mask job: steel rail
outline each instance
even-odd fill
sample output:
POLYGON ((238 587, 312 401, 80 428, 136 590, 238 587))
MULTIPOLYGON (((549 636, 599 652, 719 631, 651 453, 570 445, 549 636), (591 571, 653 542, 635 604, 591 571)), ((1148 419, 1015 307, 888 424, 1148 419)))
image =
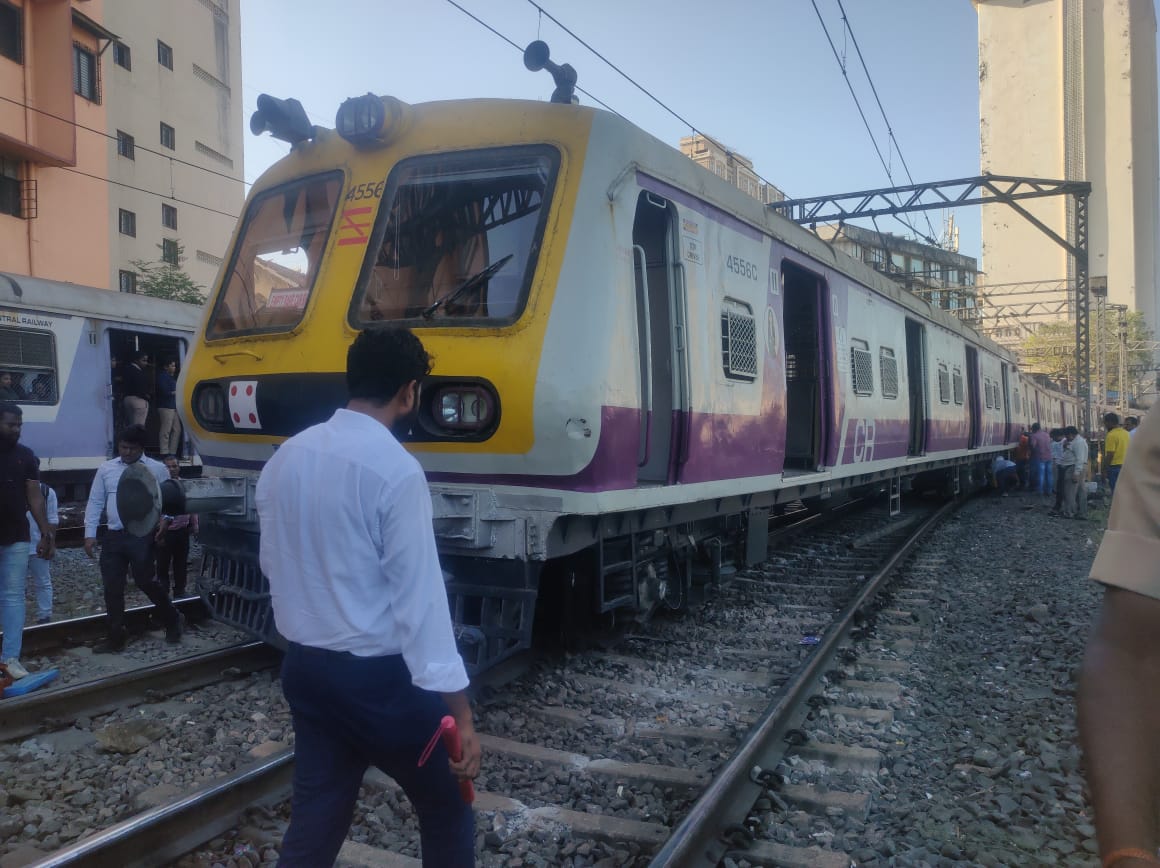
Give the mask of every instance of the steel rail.
POLYGON ((731 846, 721 838, 729 828, 742 823, 766 786, 755 778, 760 771, 772 769, 785 751, 781 743, 823 675, 855 619, 901 563, 927 534, 959 504, 952 500, 928 518, 869 580, 829 627, 805 666, 789 681, 780 687, 757 723, 650 863, 653 868, 668 868, 672 866, 717 866, 731 846))
POLYGON ((158 665, 133 670, 56 689, 46 689, 23 696, 0 701, 0 742, 17 740, 39 732, 67 727, 80 717, 91 717, 160 697, 173 695, 276 666, 281 656, 280 652, 262 642, 252 641, 201 654, 178 658, 158 665))
MULTIPOLYGON (((102 638, 107 632, 106 613, 100 613, 25 627, 23 632, 22 651, 24 657, 36 656, 59 648, 73 646, 102 638)), ((126 609, 124 622, 130 633, 144 631, 155 609, 152 604, 126 609)), ((187 597, 174 601, 174 605, 190 620, 203 620, 209 615, 200 597, 187 597)))
POLYGON ((145 868, 170 863, 239 824, 239 817, 246 808, 259 804, 275 804, 288 798, 291 792, 294 751, 289 749, 206 786, 186 796, 136 815, 113 826, 82 839, 31 864, 30 868, 60 868, 64 866, 95 866, 113 868, 145 868))

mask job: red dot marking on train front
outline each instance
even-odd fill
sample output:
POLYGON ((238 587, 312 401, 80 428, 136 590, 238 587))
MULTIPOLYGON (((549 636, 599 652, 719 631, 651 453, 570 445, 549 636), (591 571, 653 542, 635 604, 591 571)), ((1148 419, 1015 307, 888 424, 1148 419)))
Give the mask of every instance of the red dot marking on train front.
POLYGON ((246 389, 246 393, 247 397, 252 395, 254 390, 253 385, 247 385, 246 389))
POLYGON ((249 420, 251 424, 256 424, 257 422, 257 418, 255 414, 250 412, 249 416, 249 420))
POLYGON ((232 385, 231 388, 230 392, 231 396, 236 396, 237 394, 237 385, 232 385))
POLYGON ((233 415, 233 419, 235 423, 240 422, 240 416, 236 411, 233 415))

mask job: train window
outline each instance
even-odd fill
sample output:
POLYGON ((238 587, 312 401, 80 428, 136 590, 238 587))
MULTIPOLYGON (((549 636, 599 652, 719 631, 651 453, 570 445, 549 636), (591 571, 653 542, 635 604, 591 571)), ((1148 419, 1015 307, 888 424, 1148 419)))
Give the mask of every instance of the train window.
POLYGON ((721 314, 721 329, 723 368, 725 376, 730 379, 753 381, 757 375, 757 345, 756 326, 751 307, 747 304, 726 298, 721 314))
POLYGON ((867 342, 859 339, 851 339, 851 366, 853 391, 857 395, 871 395, 873 391, 873 374, 872 359, 867 342))
POLYGON ((941 403, 949 403, 951 390, 950 385, 950 375, 946 363, 938 363, 938 370, 939 399, 941 403))
POLYGON ((56 356, 54 336, 50 333, 14 328, 0 328, 0 400, 16 401, 21 404, 57 404, 58 398, 56 356))
POLYGON ((558 152, 548 147, 522 147, 422 156, 403 161, 393 169, 387 181, 367 257, 350 308, 350 323, 357 328, 376 321, 409 321, 413 325, 447 326, 447 320, 475 324, 513 323, 524 308, 540 248, 558 164, 558 152))
POLYGON ((213 339, 245 334, 287 331, 299 323, 303 316, 334 221, 343 180, 342 172, 333 172, 296 181, 256 195, 247 209, 224 284, 207 326, 206 338, 213 339))
POLYGON ((898 396, 898 369, 894 349, 886 347, 880 347, 880 375, 883 397, 895 400, 898 396))
POLYGON ((991 409, 993 405, 992 394, 992 386, 990 381, 985 379, 984 382, 985 406, 987 409, 991 409))
POLYGON ((958 368, 954 368, 952 376, 954 403, 961 406, 964 402, 964 385, 962 371, 958 368))

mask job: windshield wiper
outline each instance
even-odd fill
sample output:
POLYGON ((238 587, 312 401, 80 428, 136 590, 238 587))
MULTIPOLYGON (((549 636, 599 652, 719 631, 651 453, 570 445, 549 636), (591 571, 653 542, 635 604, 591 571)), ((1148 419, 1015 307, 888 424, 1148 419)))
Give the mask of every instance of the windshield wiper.
POLYGON ((438 299, 420 313, 423 318, 430 319, 439 308, 453 301, 464 293, 487 281, 512 259, 515 254, 509 254, 464 280, 461 284, 438 299))

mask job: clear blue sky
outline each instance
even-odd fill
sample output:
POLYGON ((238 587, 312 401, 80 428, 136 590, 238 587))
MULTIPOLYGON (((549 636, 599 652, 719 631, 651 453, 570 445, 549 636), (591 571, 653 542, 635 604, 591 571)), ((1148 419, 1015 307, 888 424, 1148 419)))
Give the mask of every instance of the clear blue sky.
MULTIPOLYGON (((793 196, 808 196, 889 185, 809 0, 582 0, 540 0, 540 5, 690 123, 752 159, 758 172, 793 196)), ((476 97, 547 99, 553 89, 549 74, 525 71, 520 54, 445 0, 343 0, 321 5, 314 0, 244 0, 242 7, 243 84, 246 122, 260 92, 299 99, 316 124, 333 126, 334 112, 343 99, 371 91, 411 102, 476 97)), ((977 18, 969 0, 842 0, 909 169, 917 182, 978 175, 977 18)), ((554 61, 571 63, 578 71, 579 85, 653 135, 675 146, 690 128, 648 98, 524 0, 457 0, 461 5, 521 46, 538 37, 549 43, 554 61)), ((849 72, 884 154, 887 143, 886 129, 841 22, 837 0, 815 0, 840 52, 846 51, 849 72)), ((282 142, 250 136, 247 126, 245 169, 250 182, 287 150, 282 142)), ((961 252, 978 256, 981 238, 977 209, 959 213, 961 252)), ((896 184, 907 183, 897 151, 888 156, 896 184)), ((904 232, 904 228, 889 218, 879 220, 882 230, 904 232)), ((941 212, 929 212, 937 235, 941 227, 941 212)), ((923 216, 908 217, 926 231, 923 216)))

